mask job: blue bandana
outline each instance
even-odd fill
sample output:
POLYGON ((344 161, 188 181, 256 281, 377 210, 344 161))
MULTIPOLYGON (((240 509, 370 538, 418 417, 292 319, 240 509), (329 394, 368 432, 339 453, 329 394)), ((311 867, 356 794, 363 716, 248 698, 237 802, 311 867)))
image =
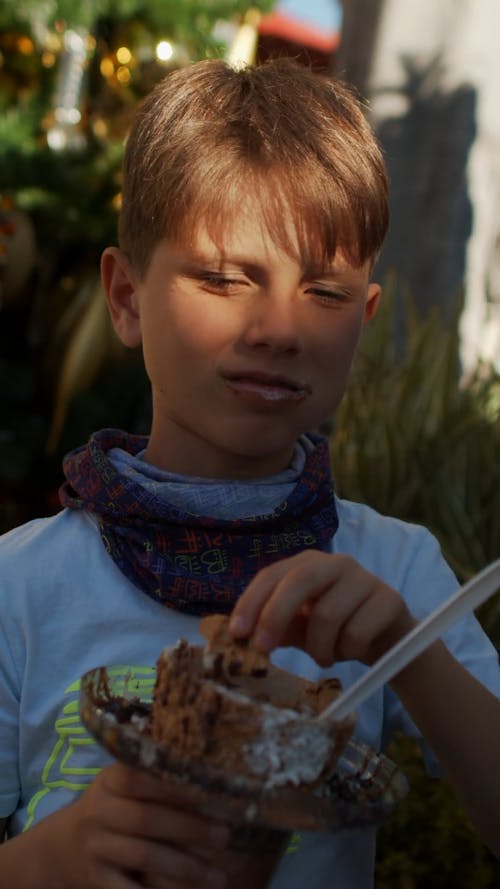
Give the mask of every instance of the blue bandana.
POLYGON ((192 514, 173 504, 115 465, 109 453, 117 447, 134 456, 146 449, 147 437, 128 434, 119 430, 105 429, 94 434, 86 445, 68 454, 62 463, 67 480, 59 490, 62 506, 87 510, 96 516, 106 549, 122 572, 142 591, 167 606, 196 615, 231 612, 240 595, 257 572, 269 564, 307 549, 329 550, 331 540, 338 527, 327 439, 311 434, 303 468, 285 499, 270 512, 232 519, 192 514))

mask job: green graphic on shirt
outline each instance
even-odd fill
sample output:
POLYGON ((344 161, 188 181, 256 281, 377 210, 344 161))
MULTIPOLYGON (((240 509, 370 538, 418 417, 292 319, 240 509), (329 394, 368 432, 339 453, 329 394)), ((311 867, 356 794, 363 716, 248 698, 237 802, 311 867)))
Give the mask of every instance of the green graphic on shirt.
MULTIPOLYGON (((41 777, 41 788, 30 800, 28 806, 28 817, 24 830, 28 829, 34 822, 38 805, 47 794, 56 789, 63 788, 74 793, 84 791, 102 768, 102 751, 81 721, 79 711, 80 678, 65 689, 64 695, 70 697, 63 706, 62 713, 56 720, 54 726, 56 741, 43 769, 41 777)), ((144 700, 152 697, 155 678, 155 669, 149 666, 136 666, 120 665, 109 669, 109 675, 117 680, 116 694, 121 694, 120 678, 123 682, 123 691, 132 689, 144 700)))
MULTIPOLYGON (((83 793, 102 768, 102 750, 81 721, 79 711, 80 678, 65 689, 64 696, 72 696, 64 705, 60 716, 56 719, 54 727, 57 738, 43 769, 40 783, 42 788, 30 799, 27 810, 28 816, 24 831, 31 827, 36 817, 36 811, 41 801, 52 791, 63 788, 74 793, 83 793)), ((144 700, 152 699, 156 672, 153 667, 121 665, 108 669, 108 673, 114 680, 114 691, 118 695, 132 692, 144 700)), ((287 854, 295 853, 300 849, 301 838, 299 833, 293 833, 287 849, 287 854)))
POLYGON ((300 848, 301 842, 301 834, 297 832, 294 832, 291 837, 288 846, 286 850, 286 854, 292 854, 298 852, 300 848))

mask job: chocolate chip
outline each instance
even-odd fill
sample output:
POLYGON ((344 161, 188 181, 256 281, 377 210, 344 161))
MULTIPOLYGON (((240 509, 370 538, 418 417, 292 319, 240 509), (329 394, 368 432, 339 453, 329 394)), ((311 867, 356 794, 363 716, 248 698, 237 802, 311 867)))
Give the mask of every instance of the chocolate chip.
POLYGON ((235 660, 233 659, 228 662, 227 667, 227 671, 229 675, 240 675, 243 664, 242 660, 235 660))

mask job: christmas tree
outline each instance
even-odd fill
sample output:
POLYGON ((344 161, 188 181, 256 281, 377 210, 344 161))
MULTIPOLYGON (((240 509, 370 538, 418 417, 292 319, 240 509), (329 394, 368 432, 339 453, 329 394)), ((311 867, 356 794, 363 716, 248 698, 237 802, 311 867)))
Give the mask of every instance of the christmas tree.
POLYGON ((147 387, 136 355, 123 355, 110 329, 99 283, 99 256, 105 245, 116 241, 116 225, 120 202, 120 170, 125 138, 137 103, 167 71, 206 57, 226 57, 246 28, 255 34, 258 17, 272 8, 272 0, 258 0, 250 6, 241 0, 50 0, 4 0, 0 8, 0 372, 2 420, 0 435, 0 530, 58 505, 50 500, 59 482, 61 453, 80 442, 98 425, 124 425, 137 432, 147 426, 149 408, 147 387))

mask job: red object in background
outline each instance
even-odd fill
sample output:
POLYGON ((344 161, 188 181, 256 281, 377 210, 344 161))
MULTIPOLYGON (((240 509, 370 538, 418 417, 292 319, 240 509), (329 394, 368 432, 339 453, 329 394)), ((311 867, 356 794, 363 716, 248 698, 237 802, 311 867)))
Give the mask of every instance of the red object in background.
POLYGON ((340 43, 340 30, 334 20, 334 16, 322 16, 313 5, 307 10, 302 9, 305 4, 298 4, 289 0, 283 0, 274 11, 261 18, 258 29, 258 53, 259 61, 264 61, 268 58, 287 56, 319 69, 331 70, 333 57, 340 43))

